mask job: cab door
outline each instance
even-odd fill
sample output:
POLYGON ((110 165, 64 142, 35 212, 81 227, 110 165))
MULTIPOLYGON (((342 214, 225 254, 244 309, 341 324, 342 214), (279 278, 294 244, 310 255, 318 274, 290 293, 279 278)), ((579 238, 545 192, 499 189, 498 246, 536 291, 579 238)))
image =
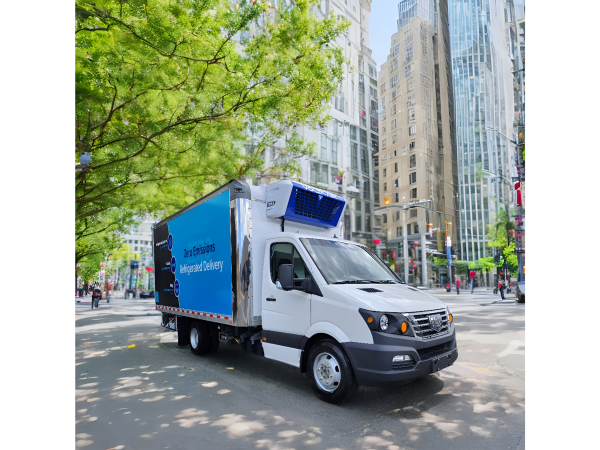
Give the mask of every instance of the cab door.
POLYGON ((311 294, 298 290, 284 291, 280 286, 277 280, 278 269, 281 264, 293 264, 294 272, 294 278, 305 278, 311 275, 296 245, 290 238, 268 239, 265 255, 265 262, 262 289, 262 319, 263 335, 267 340, 262 342, 266 357, 299 366, 300 352, 299 348, 301 339, 310 327, 311 294))

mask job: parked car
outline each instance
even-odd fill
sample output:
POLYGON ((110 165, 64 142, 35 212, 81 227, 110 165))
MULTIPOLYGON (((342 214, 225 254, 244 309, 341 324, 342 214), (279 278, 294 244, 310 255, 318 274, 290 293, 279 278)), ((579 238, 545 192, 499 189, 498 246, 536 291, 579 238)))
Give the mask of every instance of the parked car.
POLYGON ((155 293, 153 290, 148 292, 141 292, 139 295, 140 298, 154 298, 155 294, 155 293))

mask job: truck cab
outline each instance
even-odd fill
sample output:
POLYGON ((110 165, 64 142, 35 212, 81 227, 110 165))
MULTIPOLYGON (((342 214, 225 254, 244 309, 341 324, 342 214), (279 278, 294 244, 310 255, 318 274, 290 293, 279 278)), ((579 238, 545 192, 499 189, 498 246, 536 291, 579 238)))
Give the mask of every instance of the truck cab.
MULTIPOLYGON (((389 386, 403 384, 441 370, 454 363, 458 355, 452 314, 444 303, 421 291, 406 284, 369 249, 358 243, 342 240, 341 218, 346 201, 336 194, 288 180, 283 180, 269 185, 253 186, 237 181, 239 198, 230 198, 231 250, 231 313, 224 315, 206 313, 212 307, 210 298, 199 299, 197 303, 203 310, 176 307, 165 311, 160 299, 161 287, 157 285, 157 309, 163 309, 163 325, 178 330, 180 346, 189 344, 195 354, 215 352, 219 342, 234 343, 252 353, 296 367, 308 376, 317 397, 331 403, 339 403, 351 397, 360 385, 389 386)), ((182 277, 181 287, 187 279, 182 277)))

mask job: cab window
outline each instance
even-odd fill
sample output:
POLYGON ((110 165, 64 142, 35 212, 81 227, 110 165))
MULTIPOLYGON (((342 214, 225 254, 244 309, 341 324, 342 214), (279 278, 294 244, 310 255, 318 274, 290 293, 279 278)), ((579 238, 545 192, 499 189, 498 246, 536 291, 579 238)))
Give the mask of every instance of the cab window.
POLYGON ((271 249, 270 266, 272 283, 276 283, 278 271, 281 264, 293 264, 294 274, 294 278, 305 278, 310 276, 309 272, 296 248, 290 243, 275 243, 277 244, 272 244, 271 249))

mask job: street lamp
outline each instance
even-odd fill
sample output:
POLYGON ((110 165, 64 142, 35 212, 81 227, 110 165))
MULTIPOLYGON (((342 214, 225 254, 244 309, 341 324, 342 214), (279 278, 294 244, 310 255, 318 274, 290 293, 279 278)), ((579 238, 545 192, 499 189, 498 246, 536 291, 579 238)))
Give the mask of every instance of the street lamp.
POLYGON ((79 165, 76 165, 76 172, 79 172, 83 170, 87 170, 91 161, 92 157, 91 156, 88 152, 83 152, 79 159, 79 165))

